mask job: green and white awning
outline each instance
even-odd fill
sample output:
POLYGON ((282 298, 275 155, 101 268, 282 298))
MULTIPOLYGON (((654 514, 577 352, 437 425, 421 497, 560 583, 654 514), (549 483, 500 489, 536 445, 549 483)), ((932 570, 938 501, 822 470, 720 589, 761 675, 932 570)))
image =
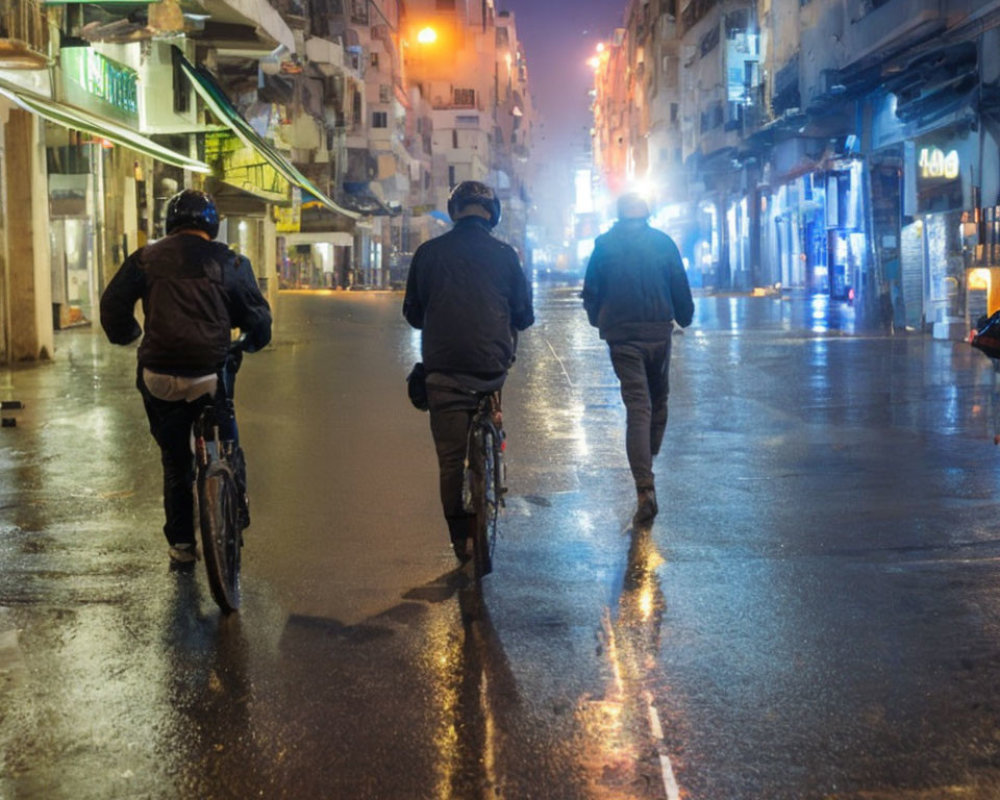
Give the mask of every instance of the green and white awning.
POLYGON ((147 155, 166 163, 198 173, 210 174, 212 170, 208 164, 181 154, 156 142, 121 124, 97 116, 81 108, 56 101, 4 82, 0 82, 0 95, 12 101, 21 108, 49 121, 70 129, 80 131, 147 155))

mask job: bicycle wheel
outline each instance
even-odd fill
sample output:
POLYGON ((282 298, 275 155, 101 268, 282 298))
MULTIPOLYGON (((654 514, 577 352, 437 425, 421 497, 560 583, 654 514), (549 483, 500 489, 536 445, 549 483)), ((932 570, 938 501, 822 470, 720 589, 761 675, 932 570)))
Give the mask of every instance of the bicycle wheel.
POLYGON ((492 555, 496 537, 500 502, 498 491, 497 454, 498 445, 494 431, 489 425, 481 425, 474 431, 473 446, 473 469, 475 512, 475 525, 473 539, 473 558, 475 575, 477 579, 489 574, 492 570, 492 555))
POLYGON ((232 470, 225 462, 214 460, 204 469, 199 471, 197 484, 199 517, 206 568, 210 588, 213 596, 220 608, 226 613, 238 610, 240 603, 240 568, 242 537, 239 522, 239 493, 232 470))

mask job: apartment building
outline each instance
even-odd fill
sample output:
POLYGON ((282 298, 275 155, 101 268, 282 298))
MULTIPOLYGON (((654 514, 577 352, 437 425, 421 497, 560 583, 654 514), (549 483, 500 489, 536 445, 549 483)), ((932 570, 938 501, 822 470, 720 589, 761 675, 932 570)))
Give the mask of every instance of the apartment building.
POLYGON ((0 199, 0 362, 50 358, 59 328, 94 322, 99 294, 127 253, 161 234, 165 200, 182 187, 199 187, 214 193, 224 219, 220 237, 252 258, 263 291, 273 299, 280 287, 383 288, 403 282, 411 254, 422 241, 446 229, 446 196, 456 181, 475 177, 498 185, 508 210, 503 234, 523 248, 527 195, 525 187, 533 117, 524 59, 511 15, 497 14, 491 0, 451 4, 372 0, 169 0, 149 4, 87 3, 40 4, 32 0, 0 0, 0 199), (450 45, 437 51, 424 49, 418 34, 430 21, 450 45))

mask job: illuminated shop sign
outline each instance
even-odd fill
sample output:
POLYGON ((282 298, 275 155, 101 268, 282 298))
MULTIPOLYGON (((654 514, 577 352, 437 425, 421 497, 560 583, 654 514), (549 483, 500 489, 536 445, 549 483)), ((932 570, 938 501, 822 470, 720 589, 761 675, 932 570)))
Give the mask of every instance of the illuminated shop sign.
POLYGON ((957 150, 952 149, 946 153, 938 147, 922 147, 919 152, 918 166, 920 178, 927 180, 934 179, 954 180, 960 178, 960 158, 957 150))
POLYGON ((917 211, 921 213, 932 213, 958 210, 964 208, 965 192, 962 174, 962 164, 968 154, 965 138, 959 137, 947 138, 939 136, 929 140, 917 141, 913 153, 917 203, 917 211))
POLYGON ((65 98, 72 103, 104 113, 108 116, 124 122, 134 122, 138 116, 138 75, 134 70, 107 58, 89 47, 71 47, 61 49, 60 58, 65 98))

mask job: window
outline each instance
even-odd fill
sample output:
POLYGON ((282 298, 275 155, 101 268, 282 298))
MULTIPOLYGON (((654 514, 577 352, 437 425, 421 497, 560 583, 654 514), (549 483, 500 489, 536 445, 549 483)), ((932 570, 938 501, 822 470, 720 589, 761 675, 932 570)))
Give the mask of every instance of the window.
POLYGON ((360 93, 353 89, 352 90, 352 123, 356 123, 362 120, 362 98, 360 93))
POLYGON ((436 0, 436 10, 449 10, 454 11, 456 7, 456 3, 455 0, 436 0))
POLYGON ((703 37, 700 43, 700 56, 704 57, 718 45, 720 40, 720 32, 717 26, 710 30, 710 32, 703 37))
POLYGON ((386 84, 379 85, 379 99, 381 103, 387 103, 391 102, 391 89, 390 85, 386 84))
POLYGON ((350 0, 350 7, 351 21, 358 24, 366 25, 369 23, 368 0, 350 0))
POLYGON ((456 174, 455 167, 452 165, 448 167, 448 182, 450 188, 456 186, 456 174))
POLYGON ((384 111, 374 111, 372 115, 372 128, 388 128, 388 114, 384 111))
POLYGON ((475 90, 466 88, 455 88, 453 91, 453 102, 455 106, 470 107, 475 107, 475 90))
POLYGON ((370 64, 373 68, 378 69, 379 63, 379 54, 376 52, 371 52, 369 56, 370 64))
POLYGON ((459 146, 459 139, 458 132, 455 128, 452 131, 452 145, 453 149, 457 149, 459 146))
POLYGON ((173 110, 177 113, 185 113, 189 110, 190 104, 191 83, 178 65, 175 65, 173 73, 173 110))

